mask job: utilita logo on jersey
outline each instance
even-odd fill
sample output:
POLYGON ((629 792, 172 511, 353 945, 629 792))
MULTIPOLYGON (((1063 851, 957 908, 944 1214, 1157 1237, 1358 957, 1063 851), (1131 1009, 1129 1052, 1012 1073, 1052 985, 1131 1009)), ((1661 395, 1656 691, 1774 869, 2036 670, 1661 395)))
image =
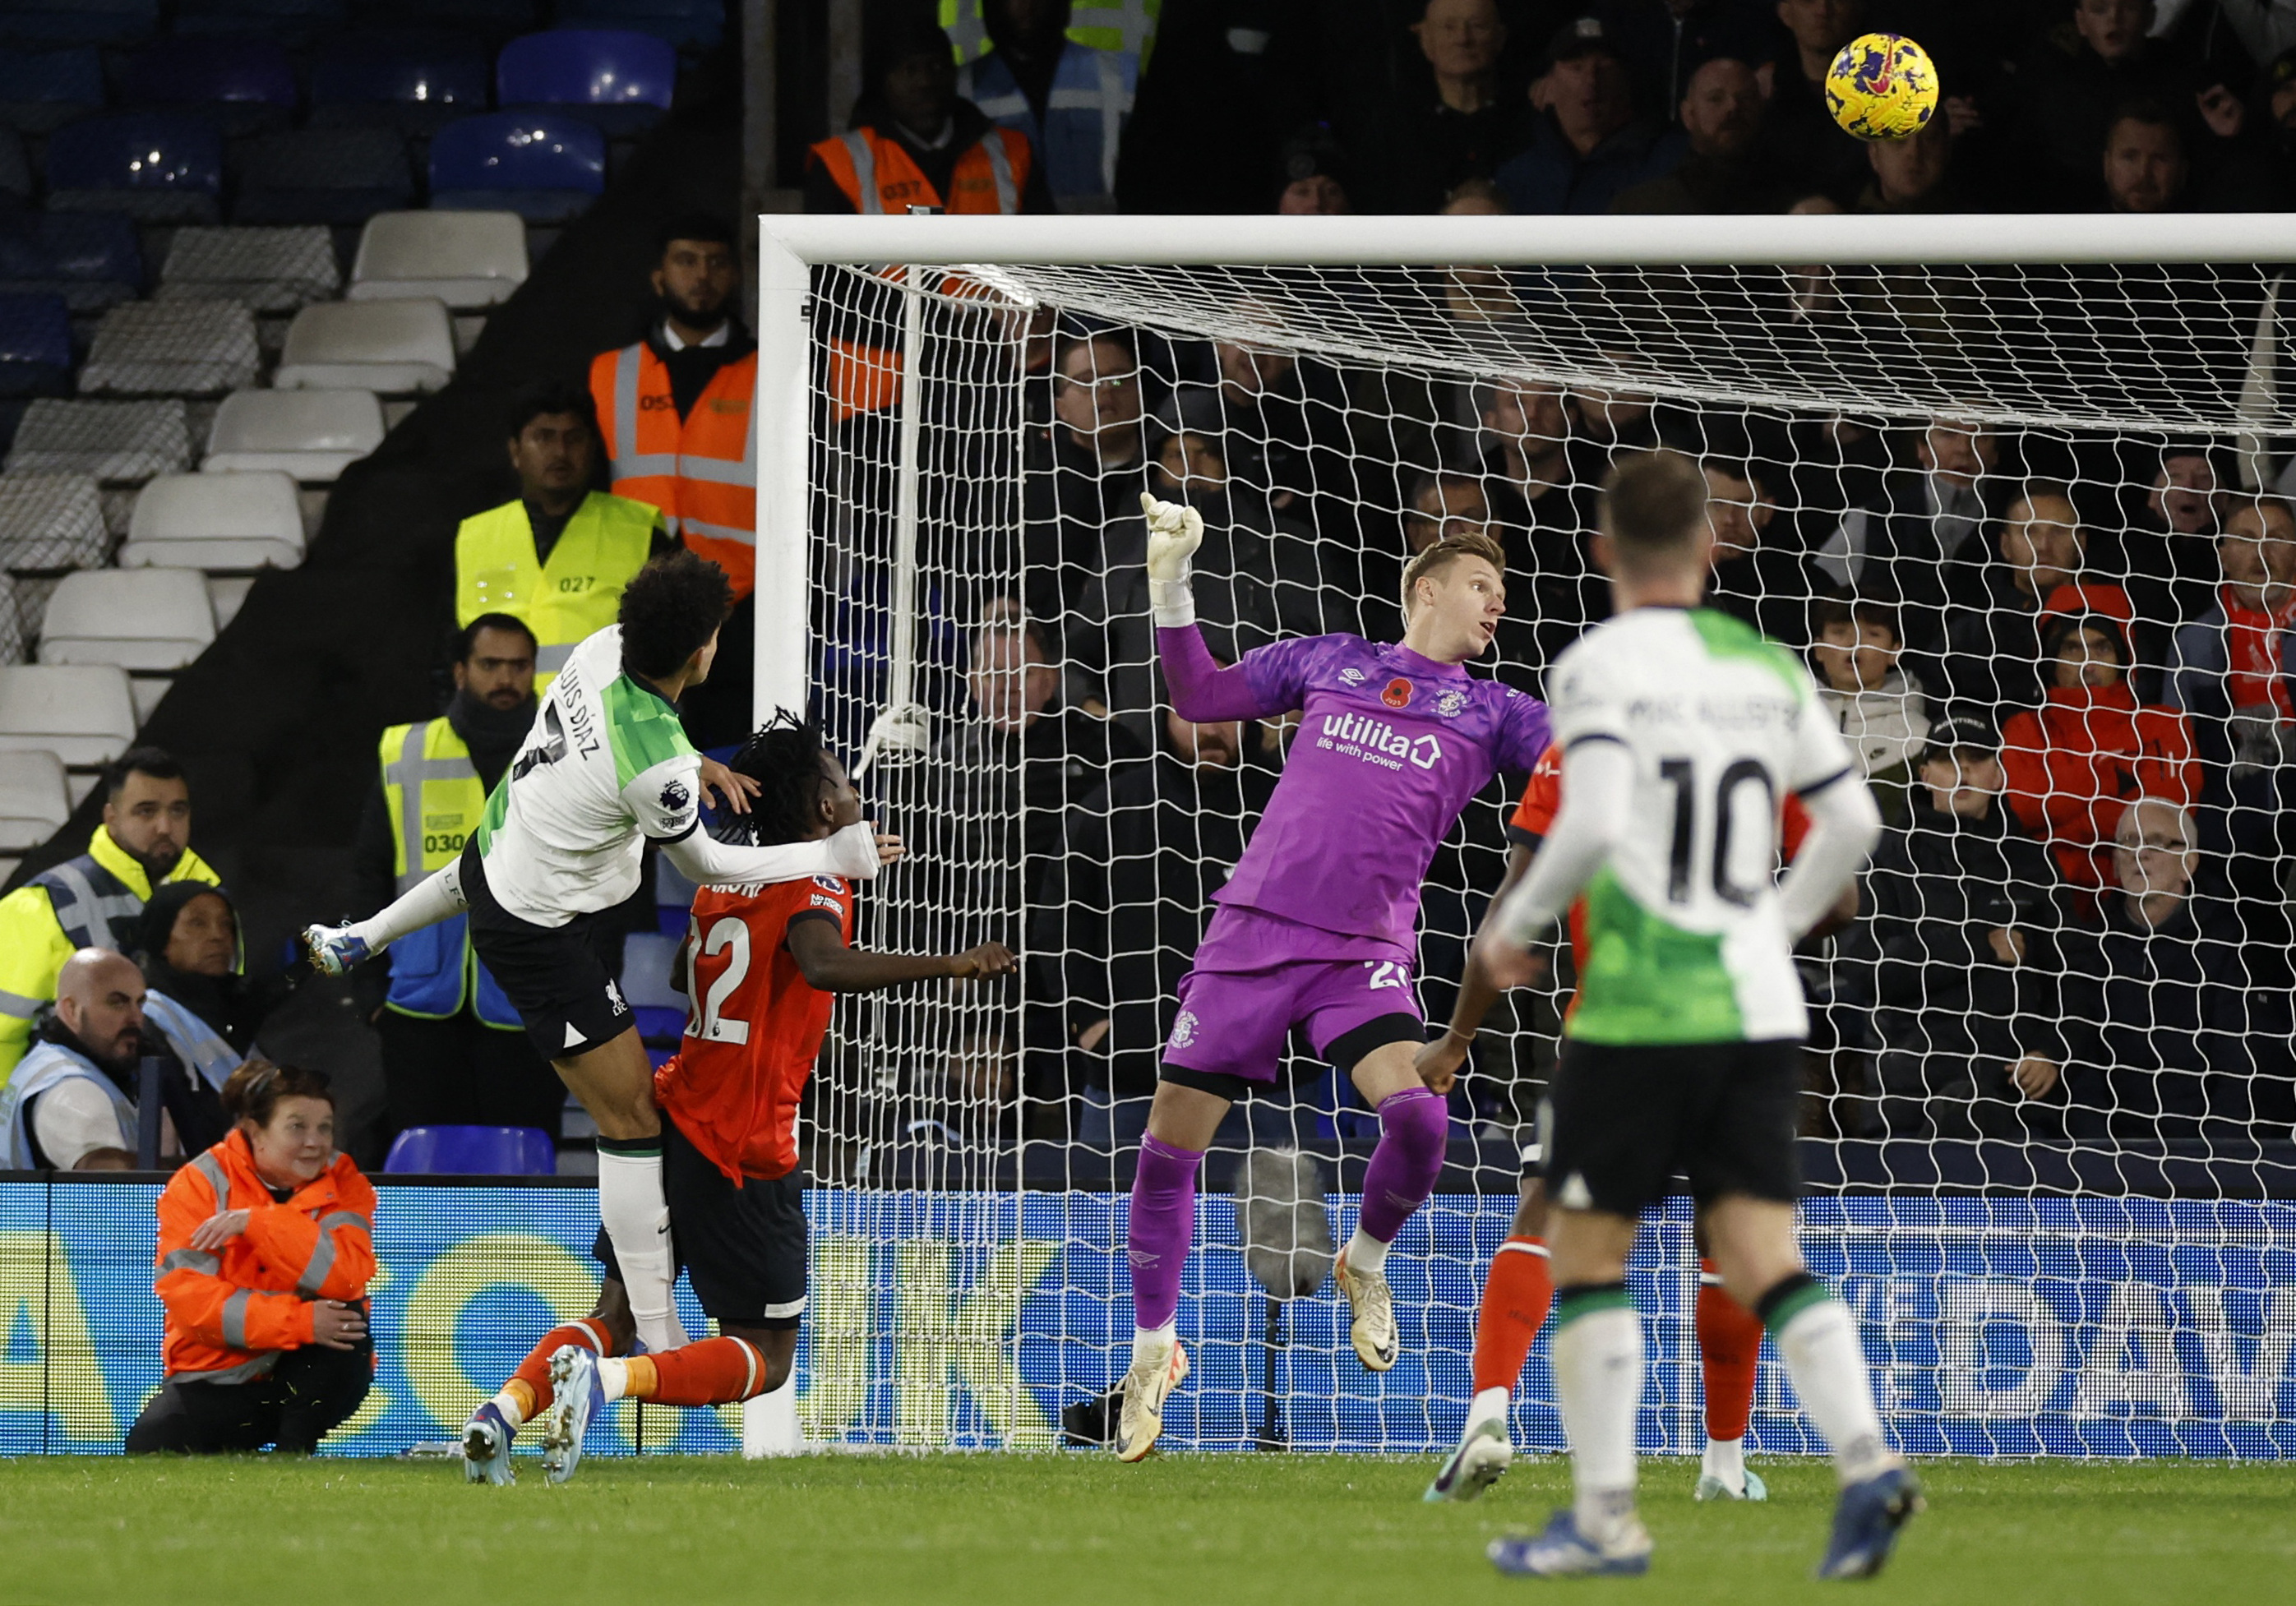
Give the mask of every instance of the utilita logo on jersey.
POLYGON ((1405 760, 1423 770, 1432 770, 1439 762, 1443 753, 1437 737, 1431 734, 1408 739, 1385 722, 1360 715, 1342 713, 1324 716, 1316 746, 1392 770, 1400 770, 1405 760))

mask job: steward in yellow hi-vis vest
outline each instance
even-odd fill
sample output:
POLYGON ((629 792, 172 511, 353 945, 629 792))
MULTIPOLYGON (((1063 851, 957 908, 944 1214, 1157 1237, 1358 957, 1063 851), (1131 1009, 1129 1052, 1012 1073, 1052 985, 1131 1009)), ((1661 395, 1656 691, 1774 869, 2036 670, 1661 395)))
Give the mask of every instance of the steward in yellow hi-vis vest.
MULTIPOLYGON (((1092 50, 1128 53, 1144 66, 1152 50, 1161 8, 1161 0, 1075 0, 1064 22, 1067 39, 1092 50)), ((995 44, 984 13, 996 0, 939 0, 939 22, 950 38, 956 61, 968 63, 988 53, 995 44)))
MULTIPOLYGON (((558 1134, 566 1092, 550 1066, 532 1049, 513 1007, 472 949, 466 915, 458 915, 395 942, 379 962, 358 971, 353 984, 377 1028, 385 1079, 387 1135, 414 1125, 518 1126, 558 1134)), ((353 848, 356 906, 372 911, 461 856, 483 814, 487 797, 512 764, 536 717, 534 636, 525 625, 509 614, 480 616, 460 635, 454 659, 455 697, 438 718, 392 725, 381 735, 376 781, 368 795, 353 848)))
POLYGON ((616 620, 621 592, 651 554, 672 545, 658 507, 592 489, 600 455, 596 420, 586 390, 547 382, 522 391, 512 412, 508 454, 520 484, 520 498, 463 520, 455 543, 455 610, 457 626, 466 628, 483 613, 505 613, 523 622, 537 639, 537 668, 545 689, 576 643, 616 620))
POLYGON ((102 820, 89 840, 87 851, 41 872, 0 900, 0 1083, 29 1047, 35 1014, 55 997, 57 974, 77 949, 92 946, 127 951, 137 920, 156 885, 188 881, 218 884, 219 875, 187 847, 192 814, 188 787, 177 762, 157 747, 132 748, 117 759, 100 783, 106 799, 102 820))

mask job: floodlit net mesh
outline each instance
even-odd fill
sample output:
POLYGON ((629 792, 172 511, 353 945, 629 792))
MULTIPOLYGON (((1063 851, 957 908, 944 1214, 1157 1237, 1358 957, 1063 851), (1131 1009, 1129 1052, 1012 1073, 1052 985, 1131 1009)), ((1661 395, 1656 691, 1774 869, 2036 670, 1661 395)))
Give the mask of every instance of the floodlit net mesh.
MULTIPOLYGON (((1196 606, 1216 655, 1326 631, 1398 640, 1403 565, 1440 533, 1482 528, 1505 548, 1510 614, 1480 673, 1538 694, 1545 668, 1610 605, 1588 551, 1598 487, 1621 456, 1666 444, 1704 467, 1718 548, 1711 600, 1805 658, 1890 824, 1853 922, 1801 953, 1814 1017, 1801 1110, 1812 1260, 1858 1311, 1894 1434, 1913 1449, 2070 1453, 2296 1452, 2287 1211, 2227 1202, 2287 1192, 2292 1092, 2288 622, 2296 610, 2296 516, 2279 497, 2291 402, 2277 381, 2277 282, 2251 266, 1520 270, 988 266, 816 269, 813 302, 812 615, 823 718, 912 857, 862 901, 865 945, 946 953, 998 940, 1021 956, 1017 979, 925 986, 841 1003, 808 1111, 817 1177, 914 1204, 827 1235, 820 1270, 875 1294, 816 1297, 808 1364, 854 1376, 885 1315, 944 1359, 902 1377, 900 1410, 814 1413, 819 1435, 1010 1445, 1079 1430, 1129 1358, 1122 1209, 1180 979, 1283 768, 1293 719, 1193 728, 1170 718, 1148 610, 1142 489, 1202 510, 1196 606), (995 1322, 962 1291, 996 1284, 995 1322)), ((1357 1364, 1332 1284, 1276 1306, 1246 1270, 1254 1215, 1230 1192, 1248 1151, 1290 1147, 1311 1156, 1343 1242, 1379 1119, 1296 1034, 1276 1087, 1233 1110, 1208 1161, 1181 1324, 1199 1369, 1166 1418, 1178 1443, 1429 1450, 1457 1433, 1481 1275, 1507 1225, 1574 977, 1558 932, 1540 981, 1500 1004, 1451 1102, 1450 1165, 1390 1258, 1405 1359, 1378 1378, 1357 1364)), ((1494 777, 1436 854, 1424 885, 1416 992, 1431 1021, 1448 1015, 1469 938, 1504 871, 1521 774, 1494 777)), ((1636 1287, 1656 1322, 1645 1448, 1697 1447, 1696 1258, 1682 1208, 1645 1233, 1636 1287)), ((1542 1344, 1517 1395, 1517 1442, 1561 1444, 1542 1344)), ((1763 1448, 1812 1447, 1767 1359, 1753 1432, 1763 1448)))

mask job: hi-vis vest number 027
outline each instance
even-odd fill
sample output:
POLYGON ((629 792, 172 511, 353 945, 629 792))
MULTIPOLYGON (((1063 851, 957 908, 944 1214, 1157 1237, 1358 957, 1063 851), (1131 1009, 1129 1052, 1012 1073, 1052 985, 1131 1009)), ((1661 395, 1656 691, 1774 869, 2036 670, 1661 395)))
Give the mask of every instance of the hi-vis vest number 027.
POLYGON ((752 414, 758 359, 754 351, 719 366, 682 422, 676 411, 668 367, 647 342, 642 341, 594 357, 589 381, 601 430, 611 454, 610 479, 615 495, 660 508, 669 530, 690 550, 726 571, 738 602, 755 587, 756 454, 752 414))
MULTIPOLYGON (((446 717, 386 728, 379 745, 384 795, 394 840, 394 871, 399 893, 458 858, 484 812, 487 793, 461 739, 446 717)), ((403 1014, 439 1020, 458 1014, 475 987, 476 1013, 487 1025, 517 1030, 522 1021, 469 946, 467 914, 460 914, 402 938, 392 945, 389 1007, 403 1014)))
POLYGON ((546 689, 577 644, 618 619, 619 598, 628 581, 646 561, 660 515, 652 505, 593 491, 577 510, 544 562, 537 561, 532 529, 523 503, 516 500, 465 519, 458 530, 455 554, 458 624, 466 627, 480 614, 497 610, 521 619, 537 638, 537 692, 546 689))

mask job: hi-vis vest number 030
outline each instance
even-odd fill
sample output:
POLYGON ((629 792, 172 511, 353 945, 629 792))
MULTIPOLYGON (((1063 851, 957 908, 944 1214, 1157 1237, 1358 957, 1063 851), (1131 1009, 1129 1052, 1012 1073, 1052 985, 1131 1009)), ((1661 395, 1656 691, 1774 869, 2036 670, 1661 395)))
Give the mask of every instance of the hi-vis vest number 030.
POLYGON ((594 357, 589 381, 601 429, 611 455, 610 477, 614 494, 660 508, 669 530, 690 550, 726 571, 738 602, 754 588, 756 510, 756 453, 752 415, 758 358, 753 351, 719 366, 682 422, 676 411, 668 367, 647 342, 642 341, 594 357))
POLYGON ((523 503, 515 500, 463 520, 456 539, 457 619, 463 627, 486 611, 505 612, 524 622, 537 638, 537 692, 545 690, 578 643, 617 620, 621 593, 647 559, 659 516, 654 506, 594 491, 577 510, 544 562, 537 561, 532 529, 523 503))
MULTIPOLYGON (((446 718, 387 727, 379 745, 384 796, 394 840, 394 872, 400 894, 458 858, 484 812, 487 794, 462 740, 446 718)), ((390 948, 391 979, 387 1005, 399 1013, 439 1020, 458 1014, 474 986, 476 1013, 487 1025, 517 1030, 521 1020, 468 944, 468 914, 461 914, 399 938, 390 948)))

